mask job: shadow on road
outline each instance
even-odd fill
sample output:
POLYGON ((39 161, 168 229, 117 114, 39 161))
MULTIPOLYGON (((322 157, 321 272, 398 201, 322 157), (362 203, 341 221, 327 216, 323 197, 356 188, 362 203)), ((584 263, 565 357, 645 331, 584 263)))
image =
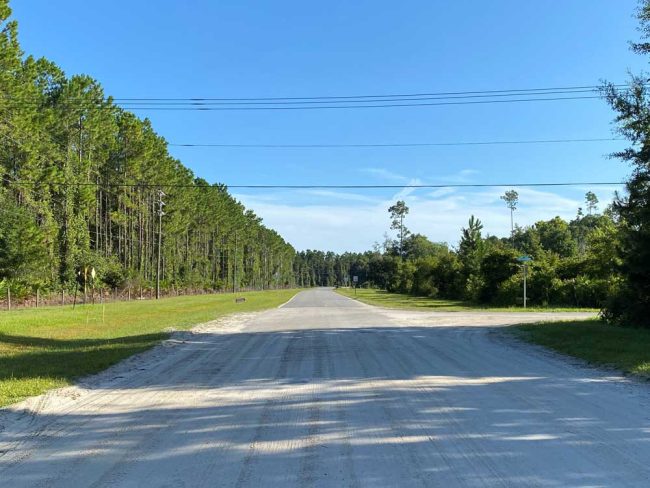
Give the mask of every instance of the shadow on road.
MULTIPOLYGON (((147 369, 99 385, 73 409, 57 415, 41 413, 38 433, 8 429, 0 435, 0 448, 33 451, 16 465, 0 460, 0 474, 20 486, 40 479, 39 473, 64 482, 66 469, 75 464, 75 477, 84 475, 83 465, 107 484, 123 479, 149 481, 178 478, 229 486, 306 485, 326 482, 332 486, 374 485, 517 486, 531 484, 550 486, 604 486, 640 482, 650 476, 650 421, 646 413, 647 392, 610 381, 600 373, 541 358, 526 348, 511 348, 494 339, 486 328, 369 327, 220 334, 191 334, 163 352, 174 359, 151 364, 147 369)), ((58 353, 38 361, 70 361, 70 356, 58 353)), ((1 369, 12 369, 7 357, 1 369)))

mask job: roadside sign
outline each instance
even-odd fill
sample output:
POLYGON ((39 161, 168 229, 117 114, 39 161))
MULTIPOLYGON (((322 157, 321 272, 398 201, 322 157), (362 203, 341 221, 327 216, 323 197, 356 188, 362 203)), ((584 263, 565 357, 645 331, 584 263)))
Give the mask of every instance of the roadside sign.
POLYGON ((532 259, 530 256, 524 255, 517 258, 517 261, 525 263, 528 262, 532 261, 532 259))
POLYGON ((358 281, 358 276, 354 275, 353 277, 353 281, 354 283, 358 283, 359 279, 358 281))

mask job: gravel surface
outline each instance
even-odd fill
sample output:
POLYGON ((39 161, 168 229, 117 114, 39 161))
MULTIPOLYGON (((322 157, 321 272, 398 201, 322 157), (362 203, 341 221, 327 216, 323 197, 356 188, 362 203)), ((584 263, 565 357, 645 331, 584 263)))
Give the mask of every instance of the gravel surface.
POLYGON ((551 487, 650 486, 650 387, 601 370, 588 368, 531 346, 501 339, 496 327, 519 322, 582 317, 586 314, 558 313, 441 313, 386 310, 361 304, 322 288, 303 292, 280 308, 265 312, 234 316, 175 335, 164 344, 72 386, 0 410, 0 487, 71 486, 183 487, 188 486, 332 486, 551 487))

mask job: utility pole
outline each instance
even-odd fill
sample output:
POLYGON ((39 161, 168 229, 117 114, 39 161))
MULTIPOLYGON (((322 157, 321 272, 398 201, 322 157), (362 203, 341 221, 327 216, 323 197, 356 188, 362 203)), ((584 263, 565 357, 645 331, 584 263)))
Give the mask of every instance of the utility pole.
POLYGON ((263 255, 264 259, 264 276, 262 284, 262 290, 264 290, 268 285, 268 249, 266 243, 266 239, 264 242, 264 251, 263 255))
POLYGON ((527 264, 524 264, 523 267, 523 308, 526 309, 527 305, 527 264))
POLYGON ((157 255, 157 263, 156 286, 156 300, 160 299, 160 285, 161 263, 162 230, 162 216, 164 215, 163 208, 165 204, 163 199, 166 195, 161 189, 158 192, 158 232, 157 255))
POLYGON ((237 268, 237 251, 238 239, 237 230, 235 230, 235 246, 234 251, 233 272, 233 294, 236 293, 237 268))

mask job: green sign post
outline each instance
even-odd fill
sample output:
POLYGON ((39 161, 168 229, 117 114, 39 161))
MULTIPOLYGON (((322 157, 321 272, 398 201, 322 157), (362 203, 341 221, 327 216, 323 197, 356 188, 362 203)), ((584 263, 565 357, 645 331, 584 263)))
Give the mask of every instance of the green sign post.
POLYGON ((525 310, 527 303, 527 271, 528 263, 532 261, 532 257, 525 255, 516 258, 521 263, 523 268, 523 306, 525 310))

